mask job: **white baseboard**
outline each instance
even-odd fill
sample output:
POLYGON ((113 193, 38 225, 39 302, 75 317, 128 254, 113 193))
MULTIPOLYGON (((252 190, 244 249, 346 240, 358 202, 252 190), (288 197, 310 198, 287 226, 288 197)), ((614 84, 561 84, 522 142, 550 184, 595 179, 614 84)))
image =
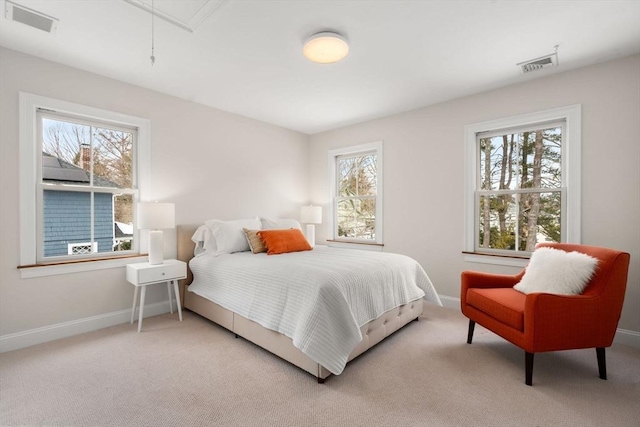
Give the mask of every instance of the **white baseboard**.
POLYGON ((630 346, 635 347, 640 347, 640 332, 623 329, 618 328, 615 335, 614 340, 614 344, 621 344, 630 346))
POLYGON ((452 297, 444 295, 439 295, 441 301, 443 305, 443 307, 448 308, 460 309, 460 299, 455 297, 452 297))
MULTIPOLYGON (((132 310, 127 309, 118 311, 48 326, 11 334, 0 336, 0 353, 19 349, 50 341, 80 334, 116 325, 130 322, 132 310)), ((168 302, 168 300, 144 306, 144 316, 145 318, 170 312, 168 302)), ((174 309, 176 306, 175 299, 172 302, 174 309)), ((137 321, 136 315, 133 322, 137 321)))
MULTIPOLYGON (((615 335, 614 340, 614 344, 621 344, 640 348, 640 332, 633 331, 624 329, 618 328, 615 335)), ((459 298, 442 295, 439 295, 444 308, 460 309, 460 300, 459 298)))
MULTIPOLYGON (((43 343, 100 329, 107 327, 130 322, 131 316, 131 308, 114 312, 29 330, 17 333, 0 336, 0 353, 19 349, 43 343)), ((613 344, 621 344, 640 348, 640 332, 633 331, 618 328, 613 344)), ((145 306, 145 318, 162 314, 169 313, 168 300, 145 306)), ((445 308, 460 309, 460 298, 440 295, 441 302, 445 308)), ((173 299, 174 308, 176 306, 173 299)))

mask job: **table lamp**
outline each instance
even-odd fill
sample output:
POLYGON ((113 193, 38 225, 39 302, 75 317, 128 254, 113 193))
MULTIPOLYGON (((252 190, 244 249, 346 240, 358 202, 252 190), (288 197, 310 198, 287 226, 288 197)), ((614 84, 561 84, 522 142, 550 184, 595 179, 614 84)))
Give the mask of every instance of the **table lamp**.
POLYGON ((301 223, 307 224, 306 229, 306 237, 312 248, 315 244, 315 224, 321 224, 322 220, 322 206, 311 206, 303 206, 301 209, 301 217, 300 215, 301 223))
POLYGON ((175 205, 172 203, 142 202, 138 204, 138 229, 149 229, 149 264, 163 264, 163 231, 160 229, 174 228, 175 224, 175 205))

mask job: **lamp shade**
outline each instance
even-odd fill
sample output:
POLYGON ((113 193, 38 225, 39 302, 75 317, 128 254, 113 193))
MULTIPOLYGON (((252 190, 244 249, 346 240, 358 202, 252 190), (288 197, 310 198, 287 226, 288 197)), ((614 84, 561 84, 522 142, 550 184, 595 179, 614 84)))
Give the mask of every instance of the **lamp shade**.
POLYGON ((138 229, 159 229, 174 228, 175 224, 175 205, 172 203, 142 202, 138 204, 138 229))
POLYGON ((302 206, 301 211, 300 222, 308 224, 322 224, 322 206, 309 206, 302 206))
POLYGON ((306 41, 303 49, 303 53, 306 58, 313 62, 324 64, 328 64, 337 62, 345 58, 349 52, 349 46, 344 37, 336 33, 330 32, 322 32, 313 35, 306 41))

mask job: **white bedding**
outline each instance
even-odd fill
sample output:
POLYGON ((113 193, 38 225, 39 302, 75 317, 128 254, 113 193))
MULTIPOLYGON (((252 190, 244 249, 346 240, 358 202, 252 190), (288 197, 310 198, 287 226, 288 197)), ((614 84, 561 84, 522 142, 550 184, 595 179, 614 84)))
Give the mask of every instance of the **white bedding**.
POLYGON ((256 254, 245 252, 215 256, 205 255, 192 259, 189 263, 195 277, 189 290, 267 328, 281 333, 292 339, 294 346, 336 375, 342 372, 355 345, 361 341, 360 327, 391 309, 421 298, 441 305, 440 299, 423 268, 412 258, 397 254, 316 246, 314 250, 277 255, 256 254))

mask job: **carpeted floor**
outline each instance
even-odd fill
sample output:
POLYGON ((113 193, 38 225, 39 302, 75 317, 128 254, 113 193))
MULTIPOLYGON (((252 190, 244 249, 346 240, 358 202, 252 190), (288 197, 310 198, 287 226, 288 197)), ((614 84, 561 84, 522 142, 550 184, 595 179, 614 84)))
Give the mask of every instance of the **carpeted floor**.
POLYGON ((0 426, 14 426, 344 426, 640 426, 640 349, 617 345, 607 350, 608 381, 598 379, 595 349, 536 354, 532 388, 524 384, 524 352, 478 326, 472 345, 466 344, 467 321, 457 310, 428 306, 424 315, 348 365, 343 375, 328 378, 325 384, 319 385, 312 376, 189 311, 181 324, 174 313, 145 319, 142 333, 138 334, 136 325, 125 324, 0 355, 0 426))

